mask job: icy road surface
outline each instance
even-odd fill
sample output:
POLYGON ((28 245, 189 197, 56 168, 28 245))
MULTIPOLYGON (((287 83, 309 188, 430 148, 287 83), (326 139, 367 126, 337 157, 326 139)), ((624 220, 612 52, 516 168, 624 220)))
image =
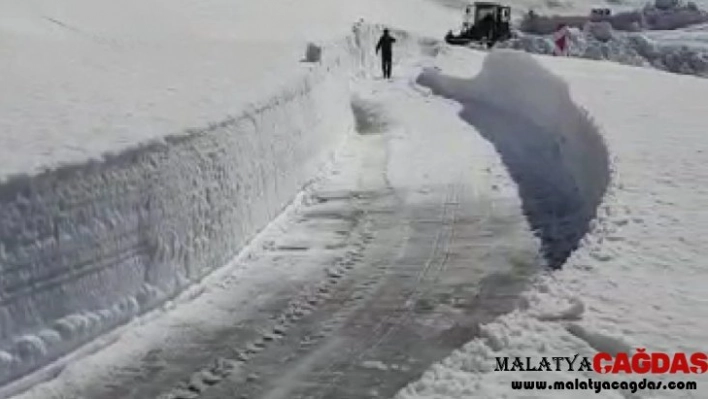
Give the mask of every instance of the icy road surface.
POLYGON ((358 131, 344 147, 335 165, 250 247, 236 264, 204 284, 200 296, 158 319, 130 330, 111 346, 65 370, 62 376, 25 394, 24 398, 257 398, 349 398, 390 397, 432 365, 475 336, 479 325, 510 311, 532 275, 540 270, 539 244, 529 231, 517 192, 493 147, 457 115, 457 103, 431 95, 414 83, 416 66, 404 72, 399 65, 395 82, 371 81, 359 83, 353 107, 360 123, 358 131))

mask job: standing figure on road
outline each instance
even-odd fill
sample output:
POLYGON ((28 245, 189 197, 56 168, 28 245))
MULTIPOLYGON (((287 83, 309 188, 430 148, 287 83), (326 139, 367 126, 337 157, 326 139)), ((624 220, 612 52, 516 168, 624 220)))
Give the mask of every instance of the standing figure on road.
POLYGON ((388 29, 384 29, 383 34, 379 40, 376 47, 376 51, 377 55, 381 50, 383 77, 386 78, 391 78, 392 60, 392 46, 396 41, 396 39, 390 36, 388 29))

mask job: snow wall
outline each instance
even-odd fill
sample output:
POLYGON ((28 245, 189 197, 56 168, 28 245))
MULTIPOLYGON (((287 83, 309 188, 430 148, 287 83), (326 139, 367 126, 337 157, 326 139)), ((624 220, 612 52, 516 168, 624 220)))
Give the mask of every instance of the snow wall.
POLYGON ((460 102, 463 107, 460 116, 473 126, 495 146, 512 177, 518 185, 525 215, 536 234, 541 240, 543 253, 550 267, 560 268, 587 232, 605 193, 610 178, 609 155, 601 134, 587 112, 573 103, 567 83, 541 66, 530 54, 513 50, 495 50, 486 57, 481 72, 471 80, 445 76, 434 70, 426 70, 418 79, 418 83, 431 89, 434 93, 460 102))
MULTIPOLYGON (((105 155, 102 161, 65 167, 34 176, 17 176, 0 185, 0 387, 0 396, 21 384, 18 379, 142 314, 161 305, 237 255, 247 242, 285 207, 325 163, 355 124, 350 103, 349 78, 379 70, 373 49, 381 28, 359 23, 348 38, 322 45, 321 61, 312 64, 302 77, 277 95, 210 126, 131 148, 119 154, 105 155)), ((419 50, 419 44, 406 35, 399 35, 399 55, 419 50)))

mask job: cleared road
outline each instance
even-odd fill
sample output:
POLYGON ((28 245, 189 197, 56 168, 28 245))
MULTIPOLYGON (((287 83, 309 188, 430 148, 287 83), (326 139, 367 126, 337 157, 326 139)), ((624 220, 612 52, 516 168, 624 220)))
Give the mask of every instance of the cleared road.
MULTIPOLYGON (((73 397, 96 399, 199 398, 322 399, 387 398, 416 378, 431 365, 478 334, 479 325, 513 309, 521 291, 540 266, 538 244, 529 232, 516 191, 492 146, 456 115, 455 104, 415 89, 406 77, 390 82, 374 81, 362 84, 354 108, 360 122, 360 132, 347 143, 332 173, 317 183, 276 234, 271 232, 250 261, 275 270, 248 283, 254 296, 239 303, 219 303, 221 321, 219 327, 201 326, 185 317, 169 339, 154 344, 140 359, 115 365, 104 378, 95 378, 74 387, 73 397)), ((222 282, 228 290, 230 280, 222 282)))

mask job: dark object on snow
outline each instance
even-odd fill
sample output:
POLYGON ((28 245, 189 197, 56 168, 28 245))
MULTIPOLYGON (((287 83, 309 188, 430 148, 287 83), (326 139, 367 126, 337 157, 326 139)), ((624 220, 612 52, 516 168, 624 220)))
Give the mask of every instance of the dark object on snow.
POLYGON ((445 37, 445 41, 449 44, 454 45, 466 45, 473 42, 486 44, 490 49, 496 42, 508 40, 511 36, 510 24, 511 14, 511 8, 507 6, 503 6, 496 3, 486 2, 476 2, 474 5, 474 25, 465 25, 459 35, 454 35, 451 30, 445 37))
POLYGON ((391 37, 388 29, 384 29, 383 34, 379 40, 376 47, 376 53, 381 52, 382 62, 383 78, 391 78, 392 60, 392 45, 396 42, 395 38, 391 37))
POLYGON ((316 45, 312 43, 308 43, 306 51, 305 60, 306 62, 313 63, 317 63, 321 61, 322 49, 321 47, 316 45))
POLYGON ((611 10, 608 8, 593 8, 591 11, 590 16, 590 20, 591 22, 595 22, 606 21, 611 20, 612 14, 611 10))

